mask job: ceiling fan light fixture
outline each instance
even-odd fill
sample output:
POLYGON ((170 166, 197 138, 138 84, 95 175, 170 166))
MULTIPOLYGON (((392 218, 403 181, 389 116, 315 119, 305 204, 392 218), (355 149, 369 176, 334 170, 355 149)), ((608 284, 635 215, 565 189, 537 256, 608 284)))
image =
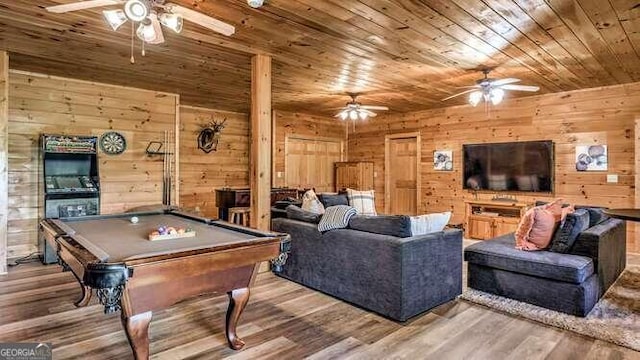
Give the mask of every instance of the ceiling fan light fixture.
POLYGON ((340 116, 341 120, 346 120, 349 116, 349 114, 347 110, 343 110, 343 111, 339 113, 339 118, 340 116))
POLYGON ((499 88, 494 88, 490 90, 490 99, 493 105, 497 105, 503 100, 505 93, 503 89, 499 88))
POLYGON ((136 36, 137 35, 139 39, 143 40, 144 42, 151 43, 155 42, 158 36, 157 32, 155 30, 151 21, 145 21, 140 24, 136 32, 136 36))
POLYGON ((366 120, 368 118, 368 114, 366 112, 360 111, 359 114, 359 118, 362 120, 366 120))
POLYGON ((181 33, 183 26, 183 17, 178 14, 167 13, 163 13, 159 15, 159 20, 161 24, 177 33, 181 33))
POLYGON ((141 0, 128 0, 124 6, 124 11, 127 17, 131 20, 135 22, 140 22, 147 18, 150 13, 149 7, 145 1, 141 0))
POLYGON ((469 94, 469 103, 474 107, 478 105, 479 103, 483 98, 483 92, 481 91, 475 91, 469 94))
POLYGON ((110 25, 115 32, 118 28, 127 22, 127 16, 123 10, 104 10, 103 13, 104 18, 109 25, 110 25))
POLYGON ((354 108, 354 110, 350 110, 349 113, 349 118, 352 120, 357 120, 358 118, 358 110, 357 112, 354 108))

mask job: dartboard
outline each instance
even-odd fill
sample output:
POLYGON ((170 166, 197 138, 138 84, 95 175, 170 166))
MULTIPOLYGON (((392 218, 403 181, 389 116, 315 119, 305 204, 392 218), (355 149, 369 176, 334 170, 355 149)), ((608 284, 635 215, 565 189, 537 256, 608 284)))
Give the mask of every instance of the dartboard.
POLYGON ((126 141, 123 135, 117 132, 107 132, 102 135, 100 139, 100 146, 103 152, 110 155, 115 155, 123 153, 126 149, 126 141))

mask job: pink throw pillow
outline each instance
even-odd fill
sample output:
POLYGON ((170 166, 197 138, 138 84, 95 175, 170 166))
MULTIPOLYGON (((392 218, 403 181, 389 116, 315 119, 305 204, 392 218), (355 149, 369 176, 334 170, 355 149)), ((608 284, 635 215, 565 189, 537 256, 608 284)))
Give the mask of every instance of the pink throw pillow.
POLYGON ((525 213, 521 219, 515 232, 516 248, 519 249, 523 249, 524 247, 534 222, 535 208, 529 208, 525 213))
POLYGON ((554 233, 561 220, 565 214, 562 207, 563 199, 556 199, 550 203, 529 209, 522 218, 515 233, 516 248, 522 250, 543 250, 549 246, 554 233))
POLYGON ((542 250, 548 248, 554 233, 559 223, 559 218, 552 212, 546 209, 535 209, 534 223, 527 239, 527 243, 535 245, 532 249, 529 245, 526 250, 542 250))

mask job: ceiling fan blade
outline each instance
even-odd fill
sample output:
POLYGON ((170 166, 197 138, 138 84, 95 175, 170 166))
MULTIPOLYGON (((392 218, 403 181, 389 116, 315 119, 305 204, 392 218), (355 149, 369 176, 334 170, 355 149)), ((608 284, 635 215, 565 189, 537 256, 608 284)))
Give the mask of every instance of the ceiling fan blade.
POLYGON ((361 107, 360 110, 361 112, 366 113, 369 117, 373 117, 377 116, 377 114, 373 112, 368 110, 361 107))
POLYGON ((538 90, 541 89, 537 86, 517 85, 503 85, 499 87, 505 90, 525 91, 532 92, 540 91, 538 90))
POLYGON ((90 0, 88 1, 83 1, 74 3, 58 5, 46 7, 46 11, 54 13, 63 13, 94 8, 99 7, 122 4, 126 1, 120 0, 90 0))
POLYGON ((153 13, 149 15, 149 19, 150 19, 154 30, 157 35, 155 39, 147 43, 151 44, 161 44, 165 42, 165 40, 162 27, 157 15, 153 13))
POLYGON ((459 96, 476 91, 479 91, 474 88, 474 89, 467 90, 460 93, 455 94, 445 98, 440 101, 445 101, 453 98, 459 96))
POLYGON ((216 19, 199 12, 184 7, 173 3, 169 3, 164 6, 172 13, 181 15, 186 20, 190 21, 199 25, 227 36, 232 36, 235 32, 235 27, 229 24, 216 19))
POLYGON ((499 86, 513 83, 521 81, 520 79, 512 78, 506 78, 504 79, 498 79, 490 83, 494 86, 499 86))
POLYGON ((386 111, 390 109, 386 106, 381 106, 365 105, 361 105, 360 107, 361 109, 372 110, 386 111))

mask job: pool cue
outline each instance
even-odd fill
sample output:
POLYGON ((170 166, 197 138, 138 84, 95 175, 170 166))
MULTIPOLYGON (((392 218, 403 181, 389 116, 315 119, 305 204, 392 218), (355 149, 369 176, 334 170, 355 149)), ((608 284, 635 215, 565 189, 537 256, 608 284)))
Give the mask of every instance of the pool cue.
POLYGON ((170 146, 167 147, 168 158, 167 159, 167 188, 168 186, 167 195, 167 202, 168 206, 171 206, 172 194, 171 195, 172 189, 172 182, 173 178, 172 171, 172 151, 171 153, 173 136, 170 129, 167 133, 167 142, 170 146))
POLYGON ((166 179, 167 175, 167 145, 166 141, 168 136, 166 131, 164 131, 163 134, 163 188, 163 205, 167 206, 167 184, 166 179))

